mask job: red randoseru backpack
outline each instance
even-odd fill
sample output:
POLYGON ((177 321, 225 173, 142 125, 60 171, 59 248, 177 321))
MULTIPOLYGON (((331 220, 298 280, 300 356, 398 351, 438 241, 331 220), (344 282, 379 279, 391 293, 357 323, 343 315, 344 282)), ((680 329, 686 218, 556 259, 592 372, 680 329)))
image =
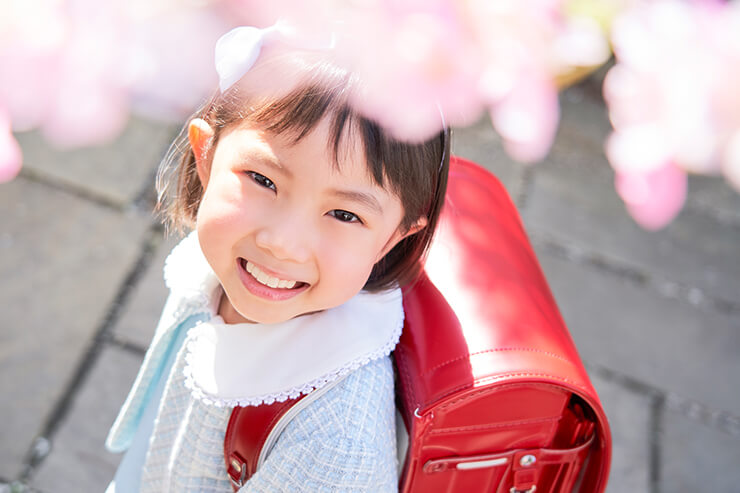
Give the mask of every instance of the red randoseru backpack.
MULTIPOLYGON (((409 438, 398 489, 403 493, 482 492, 509 493, 597 493, 605 491, 610 464, 611 440, 607 419, 551 294, 515 208, 503 186, 492 174, 468 160, 452 157, 447 196, 437 232, 421 280, 404 290, 405 328, 394 355, 398 376, 399 407, 409 438)), ((252 475, 291 416, 302 407, 302 398, 266 406, 234 408, 224 442, 227 471, 236 489, 252 475)))

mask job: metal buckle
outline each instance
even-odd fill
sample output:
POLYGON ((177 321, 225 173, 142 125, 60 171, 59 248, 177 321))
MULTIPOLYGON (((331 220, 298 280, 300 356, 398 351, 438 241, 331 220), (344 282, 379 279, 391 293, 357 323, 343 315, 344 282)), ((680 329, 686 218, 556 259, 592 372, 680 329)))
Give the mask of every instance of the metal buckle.
POLYGON ((232 484, 238 488, 243 487, 245 482, 247 472, 247 468, 246 463, 242 462, 240 463, 237 459, 232 459, 231 464, 232 468, 236 471, 236 473, 240 474, 240 478, 236 481, 229 472, 229 478, 232 484))
POLYGON ((510 490, 510 493, 533 493, 535 492, 537 488, 536 485, 533 485, 530 489, 526 490, 519 490, 514 487, 513 486, 510 490))

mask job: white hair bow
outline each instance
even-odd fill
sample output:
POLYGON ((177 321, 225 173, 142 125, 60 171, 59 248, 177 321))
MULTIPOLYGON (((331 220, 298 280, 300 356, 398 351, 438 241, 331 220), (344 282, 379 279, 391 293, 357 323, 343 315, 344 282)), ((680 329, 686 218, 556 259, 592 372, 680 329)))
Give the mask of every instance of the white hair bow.
POLYGON ((249 71, 256 61, 264 43, 278 39, 299 49, 310 50, 328 50, 335 47, 335 35, 330 33, 330 40, 312 40, 298 35, 295 28, 283 20, 280 20, 273 25, 262 29, 251 26, 243 26, 235 28, 223 35, 217 42, 215 48, 215 62, 216 70, 219 76, 219 87, 222 93, 226 91, 249 71))

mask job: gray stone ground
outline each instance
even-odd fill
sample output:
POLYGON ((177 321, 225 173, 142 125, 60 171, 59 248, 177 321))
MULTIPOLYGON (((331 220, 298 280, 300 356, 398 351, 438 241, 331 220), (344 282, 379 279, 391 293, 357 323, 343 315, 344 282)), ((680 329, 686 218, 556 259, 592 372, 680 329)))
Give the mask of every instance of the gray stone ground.
MULTIPOLYGON (((454 152, 482 163, 500 177, 516 201, 551 286, 609 416, 614 436, 614 456, 609 493, 740 492, 740 239, 740 196, 716 178, 691 178, 689 202, 677 220, 660 232, 644 232, 630 220, 614 192, 612 174, 601 149, 609 126, 595 79, 566 90, 562 97, 563 117, 558 138, 546 162, 528 167, 509 161, 487 122, 455 133, 454 152)), ((104 438, 140 364, 166 294, 161 278, 162 261, 172 244, 151 214, 155 168, 177 128, 136 119, 117 141, 99 148, 65 152, 52 151, 36 135, 20 135, 27 163, 19 179, 0 187, 0 305, 2 312, 0 346, 0 491, 102 492, 121 458, 103 450, 104 438)))

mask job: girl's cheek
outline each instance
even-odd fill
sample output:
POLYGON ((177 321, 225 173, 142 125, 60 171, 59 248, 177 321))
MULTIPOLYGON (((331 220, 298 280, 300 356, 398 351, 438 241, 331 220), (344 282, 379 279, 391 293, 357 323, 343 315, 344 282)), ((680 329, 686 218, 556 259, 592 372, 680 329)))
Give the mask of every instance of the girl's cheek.
POLYGON ((261 194, 247 188, 243 182, 233 178, 214 191, 210 214, 222 221, 238 221, 247 219, 251 216, 259 216, 265 209, 265 197, 260 197, 261 194))
POLYGON ((242 213, 244 210, 241 200, 236 195, 227 193, 215 193, 219 191, 214 189, 209 189, 204 196, 199 207, 196 225, 199 237, 213 241, 223 241, 237 233, 242 229, 241 221, 245 220, 242 213))
MULTIPOLYGON (((370 242, 364 241, 362 237, 358 235, 353 242, 346 242, 334 241, 322 242, 320 249, 320 255, 323 260, 322 264, 333 271, 336 275, 349 277, 351 275, 356 278, 368 277, 374 265, 375 255, 377 253, 370 242)), ((363 286, 366 279, 363 279, 360 288, 363 286)))

